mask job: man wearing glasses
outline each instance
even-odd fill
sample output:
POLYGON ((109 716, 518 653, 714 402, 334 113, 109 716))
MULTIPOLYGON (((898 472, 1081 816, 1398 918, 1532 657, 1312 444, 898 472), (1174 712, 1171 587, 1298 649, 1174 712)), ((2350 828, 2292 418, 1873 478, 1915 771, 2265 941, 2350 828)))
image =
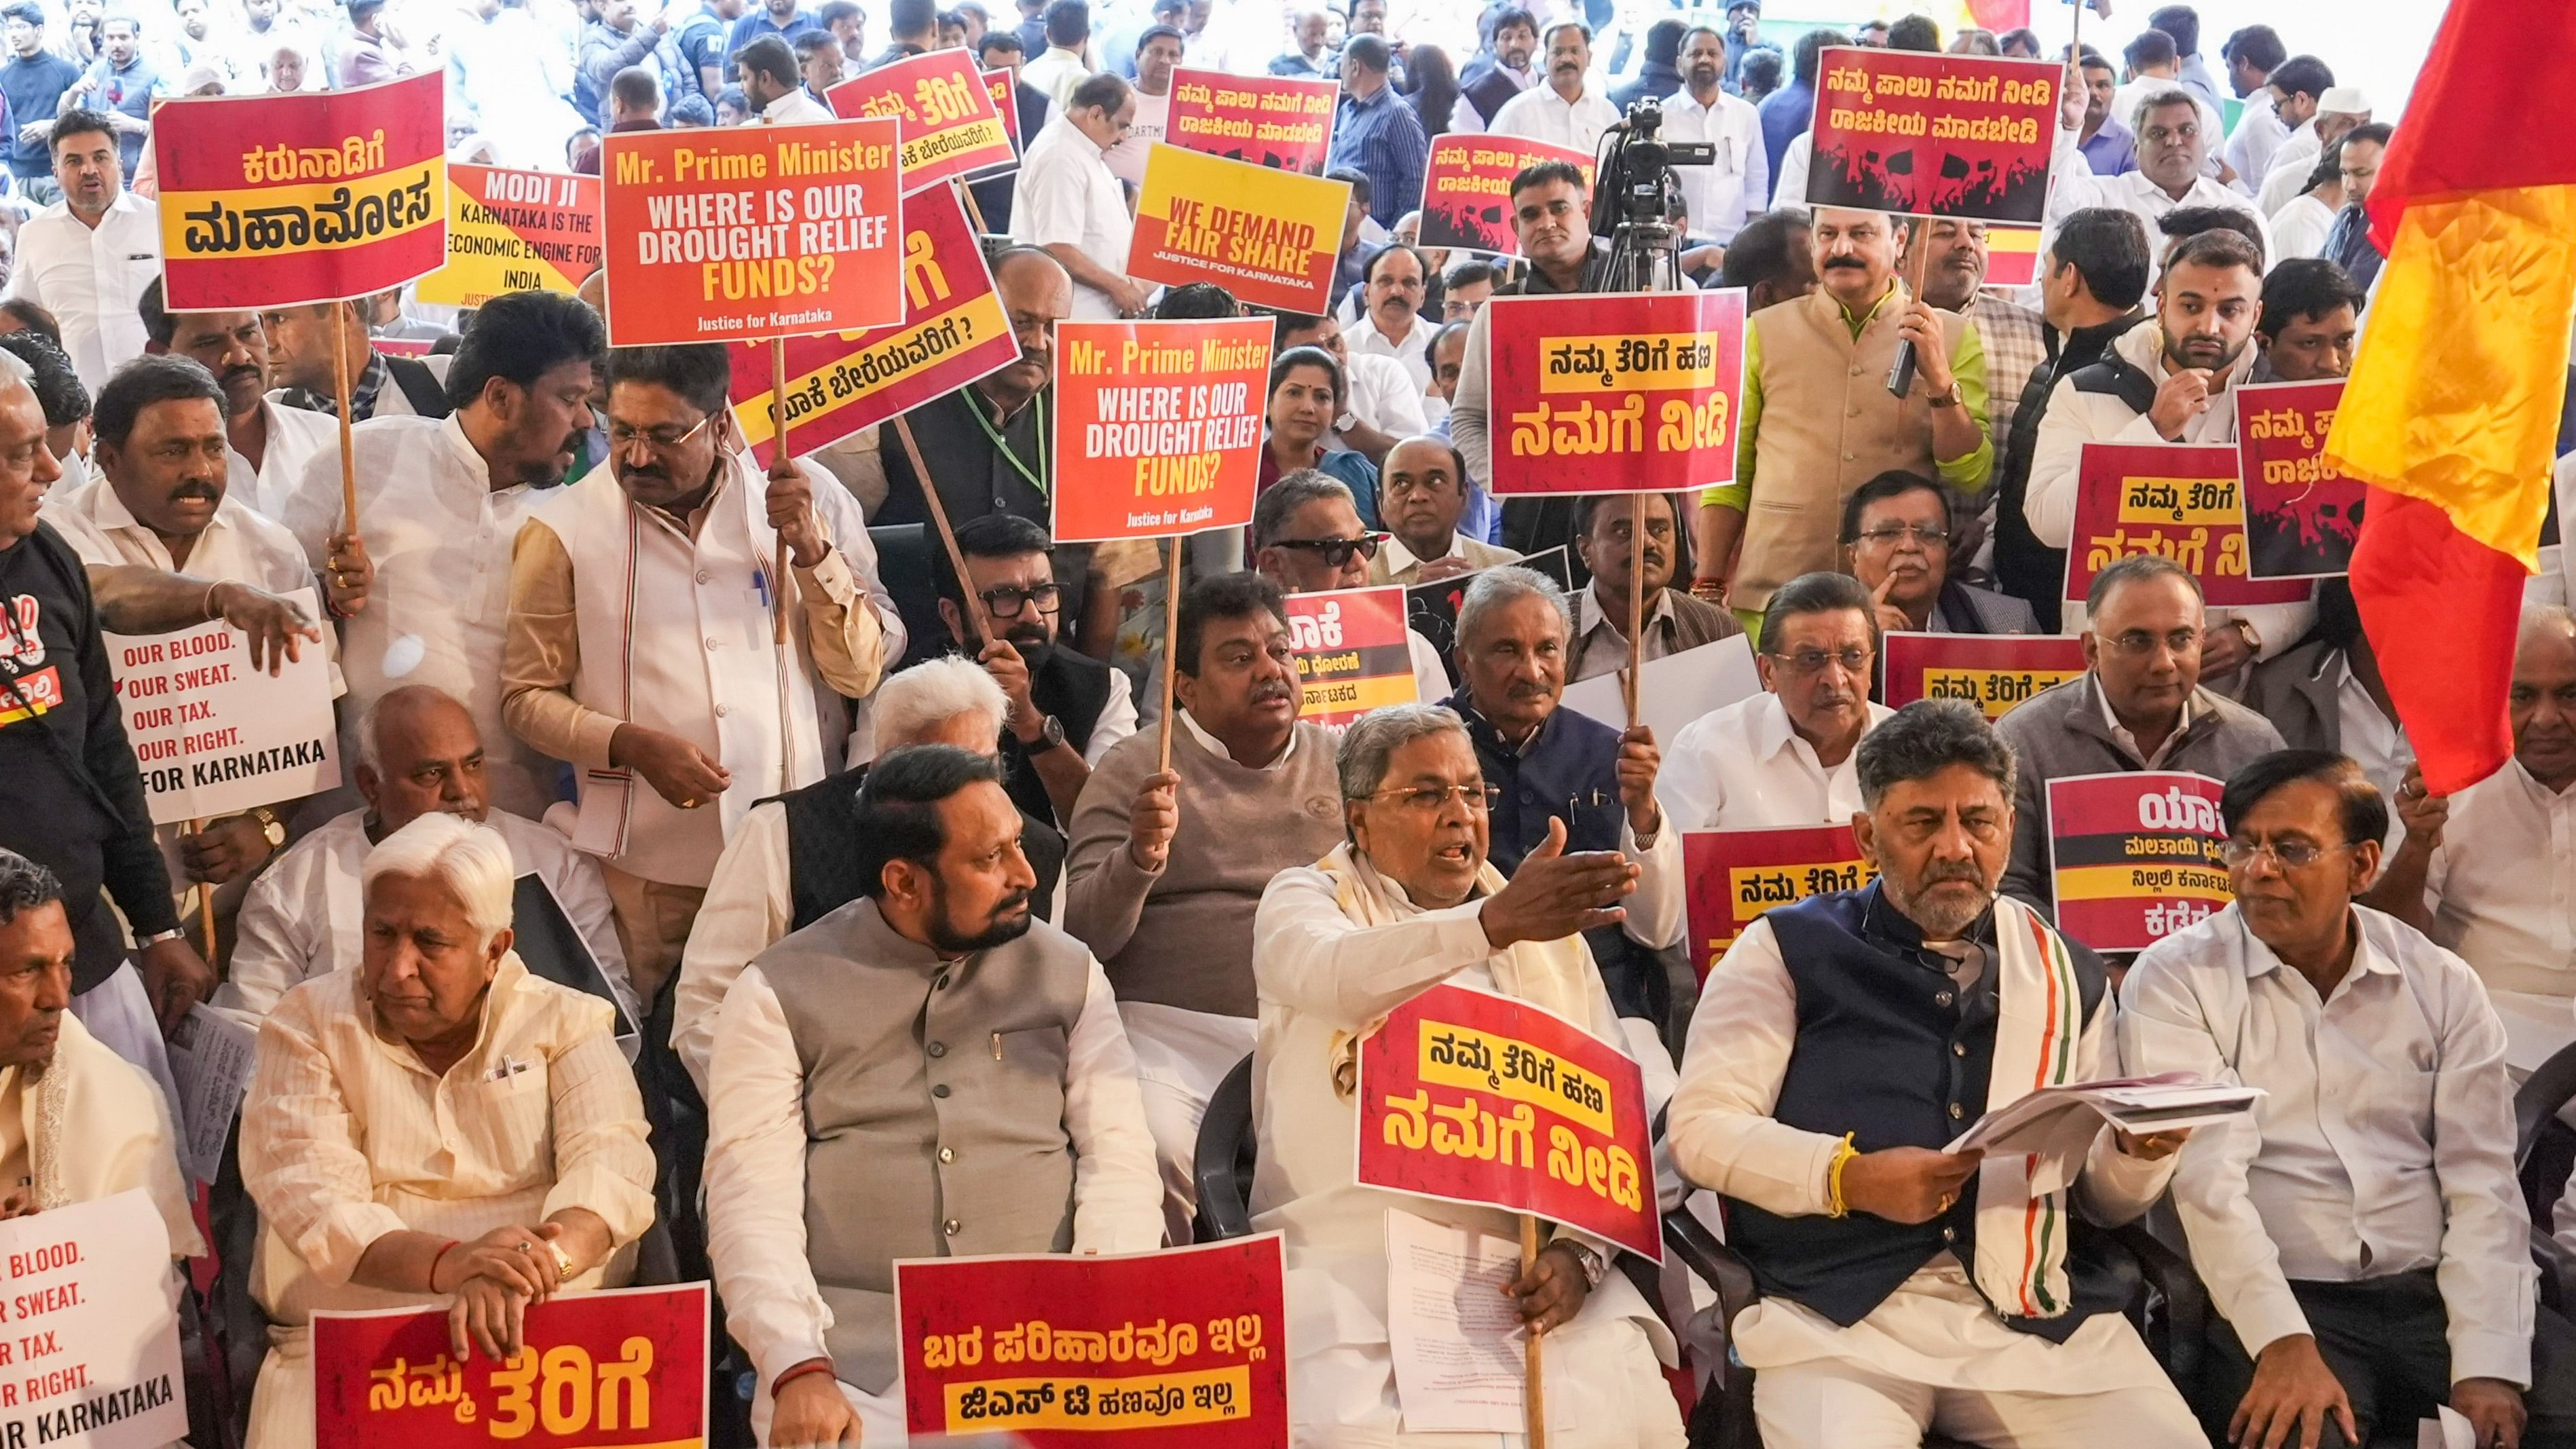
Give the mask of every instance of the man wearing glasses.
POLYGON ((1845 505, 1841 534, 1847 568, 1872 596, 1880 630, 1966 634, 2040 634, 2033 607, 2024 600, 1959 582, 1950 576, 1952 515, 1947 494, 1929 478, 1899 470, 1882 474, 1857 489, 1845 505))
POLYGON ((953 643, 985 667, 1010 701, 1001 747, 1006 787, 1019 809, 1062 828, 1072 820, 1076 802, 1094 767, 1112 745, 1136 732, 1137 712, 1127 674, 1060 642, 1059 631, 1065 588, 1054 579, 1050 538, 1041 526, 1016 514, 996 513, 969 521, 954 532, 975 595, 971 610, 943 551, 934 555, 940 613, 953 643))
MULTIPOLYGON (((1253 567, 1292 595, 1363 587, 1369 583, 1369 566, 1389 536, 1364 529, 1349 487, 1315 469, 1293 471, 1263 493, 1256 503, 1252 525, 1253 567)), ((1419 633, 1408 628, 1408 643, 1419 700, 1435 701, 1450 693, 1448 674, 1437 648, 1419 633)))
POLYGON ((2262 717, 2201 686, 2203 605, 2199 583, 2187 570, 2157 555, 2122 558, 2095 576, 2085 601, 2090 625, 2082 637, 2088 672, 2039 693, 1999 721, 1996 728, 2019 756, 2012 848, 2004 892, 2054 913, 2046 782, 2054 778, 2138 771, 2183 771, 2223 780, 2261 756, 2284 747, 2278 730, 2262 717))
POLYGON ((2248 1114, 2181 1159, 2172 1190, 2195 1266, 2220 1312, 2197 1408, 2212 1437, 2252 1443, 2369 1444, 2448 1408, 2467 1418, 2479 1449, 2576 1445, 2576 1327, 2534 1304, 2530 1220, 2514 1163, 2515 1124, 2504 1027, 2471 965, 2400 920, 2356 903, 2378 872, 2388 806, 2355 760, 2326 750, 2265 754, 2230 776, 2220 803, 2234 904, 2147 950, 2125 978, 2119 1027, 2128 1071, 2187 1071, 2262 1089, 2248 1114))
POLYGON ((1678 730, 1656 787, 1671 829, 1684 830, 1808 827, 1846 821, 1862 807, 1853 754, 1863 736, 1892 713, 1869 699, 1878 639, 1872 594, 1847 574, 1818 572, 1799 576, 1774 590, 1756 643, 1756 664, 1765 692, 1711 712, 1678 730))

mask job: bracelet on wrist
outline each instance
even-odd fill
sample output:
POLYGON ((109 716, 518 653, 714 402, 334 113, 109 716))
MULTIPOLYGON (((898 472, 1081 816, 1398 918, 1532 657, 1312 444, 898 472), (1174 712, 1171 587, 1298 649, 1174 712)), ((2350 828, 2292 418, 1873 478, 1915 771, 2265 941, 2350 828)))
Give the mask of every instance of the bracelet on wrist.
POLYGON ((1844 1170, 1848 1163, 1859 1154, 1853 1144, 1854 1133, 1845 1133, 1827 1170, 1827 1215, 1834 1218, 1842 1218, 1848 1214, 1849 1206, 1844 1193, 1843 1178, 1844 1170))
POLYGON ((449 1239, 434 1256, 429 1271, 429 1291, 436 1293, 440 1291, 436 1286, 436 1276, 440 1266, 448 1252, 459 1246, 461 1240, 449 1239))
POLYGON ((831 1374, 835 1372, 833 1361, 828 1358, 813 1358, 791 1367, 780 1374, 771 1386, 773 1401, 777 1398, 781 1390, 791 1382, 801 1377, 817 1374, 831 1374))

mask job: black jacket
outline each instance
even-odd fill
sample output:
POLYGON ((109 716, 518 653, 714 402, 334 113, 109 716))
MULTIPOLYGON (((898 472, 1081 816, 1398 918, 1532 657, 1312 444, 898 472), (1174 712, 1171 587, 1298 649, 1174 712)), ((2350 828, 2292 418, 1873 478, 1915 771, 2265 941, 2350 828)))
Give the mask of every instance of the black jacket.
POLYGON ((2004 591, 2030 603, 2045 633, 2059 630, 2067 551, 2042 544, 2029 528, 2024 512, 2030 466, 2046 405, 2060 380, 2112 357, 2111 343, 2147 318, 2143 311, 2135 310, 2109 322, 2060 335, 2054 328, 2043 329, 2050 356, 2025 385, 2011 430, 2000 453, 1994 523, 1996 581, 2004 591))

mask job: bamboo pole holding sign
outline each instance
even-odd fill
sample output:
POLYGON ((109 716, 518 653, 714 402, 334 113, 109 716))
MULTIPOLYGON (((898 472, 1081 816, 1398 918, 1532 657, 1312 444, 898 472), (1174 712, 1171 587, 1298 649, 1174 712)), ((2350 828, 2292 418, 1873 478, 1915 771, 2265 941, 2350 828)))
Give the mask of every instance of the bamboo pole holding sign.
POLYGON ((1645 569, 1645 540, 1649 494, 1640 493, 1632 496, 1633 512, 1631 523, 1628 660, 1623 687, 1627 723, 1632 730, 1641 723, 1639 708, 1645 627, 1643 574, 1645 569))
MULTIPOLYGON (((782 335, 771 339, 773 438, 773 457, 770 472, 774 476, 793 466, 787 451, 787 423, 786 396, 788 380, 786 364, 786 338, 782 335)), ((771 585, 774 643, 783 648, 788 642, 786 588, 791 560, 789 545, 782 539, 776 542, 771 585)))
MULTIPOLYGON (((334 344, 334 376, 341 478, 345 531, 354 538, 358 531, 356 519, 358 505, 355 487, 352 441, 352 386, 343 334, 334 344)), ((351 304, 346 300, 332 304, 337 308, 346 308, 351 304)), ((346 317, 337 319, 345 328, 346 317)))
MULTIPOLYGON (((200 903, 200 919, 205 948, 204 959, 210 969, 214 967, 218 954, 218 937, 213 884, 199 881, 197 887, 200 903)), ((202 819, 192 818, 186 823, 186 832, 192 836, 202 833, 206 822, 202 819)))
POLYGON ((942 501, 905 413, 894 418, 893 426, 917 480, 927 508, 958 583, 963 602, 959 611, 970 648, 980 655, 984 634, 971 587, 971 577, 965 566, 942 501))
POLYGON ((1166 591, 1164 645, 1165 655, 1161 686, 1161 712, 1158 722, 1158 773, 1167 773, 1170 767, 1175 703, 1176 649, 1181 592, 1182 564, 1187 541, 1187 535, 1174 535, 1166 541, 1170 551, 1165 580, 1166 591))
MULTIPOLYGON (((1525 1431, 1529 1449, 1545 1449, 1546 1439, 1542 1370, 1542 1333, 1533 1325, 1525 1338, 1525 1431)), ((1520 1266, 1524 1277, 1534 1268, 1540 1252, 1540 1226, 1536 1215, 1524 1213, 1520 1215, 1520 1266)))

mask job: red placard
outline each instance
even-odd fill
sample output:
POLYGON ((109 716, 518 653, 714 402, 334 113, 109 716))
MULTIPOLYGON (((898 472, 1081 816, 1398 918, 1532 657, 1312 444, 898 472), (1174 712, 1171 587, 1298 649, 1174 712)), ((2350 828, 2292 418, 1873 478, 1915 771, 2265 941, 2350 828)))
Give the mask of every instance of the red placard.
POLYGON ((1030 1449, 1109 1445, 1180 1449, 1275 1449, 1288 1443, 1284 1274, 1279 1235, 1274 1233, 1148 1254, 1117 1256, 1032 1255, 900 1260, 894 1269, 907 1428, 913 1436, 1005 1435, 1030 1449))
MULTIPOLYGON (((903 249, 904 321, 898 326, 789 339, 784 348, 790 377, 789 424, 790 457, 810 452, 1018 362, 1021 354, 976 239, 952 190, 943 188, 910 199, 903 210, 907 233, 903 249)), ((731 348, 731 394, 737 417, 756 460, 767 467, 772 433, 771 348, 767 343, 743 343, 731 348)))
POLYGON ((2032 285, 2037 279, 2042 231, 2038 227, 1992 226, 1987 231, 1988 263, 1983 285, 1994 287, 2018 287, 2032 285))
POLYGON ((1662 1247, 1641 1071, 1627 1053, 1532 1003, 1442 982, 1396 1008, 1359 1048, 1357 1180, 1364 1185, 1530 1214, 1579 1228, 1660 1263, 1662 1247))
POLYGON ((1203 154, 1320 177, 1325 169, 1339 88, 1335 80, 1243 75, 1184 67, 1174 70, 1171 82, 1171 104, 1164 141, 1203 154))
POLYGON ((1405 587, 1392 585, 1291 595, 1286 601, 1292 648, 1302 687, 1300 719, 1328 726, 1343 724, 1384 705, 1419 702, 1418 684, 1412 668, 1405 587))
POLYGON ((708 1286, 698 1285, 565 1294, 526 1309, 524 1350, 505 1364, 479 1352, 461 1364, 450 1355, 447 1308, 312 1315, 317 1440, 324 1445, 400 1444, 405 1449, 488 1449, 497 1441, 522 1449, 695 1449, 707 1440, 708 1286))
POLYGON ((1702 980, 1754 919, 1771 909, 1819 894, 1860 888, 1876 877, 1876 869, 1862 858, 1849 824, 1825 826, 1685 832, 1683 839, 1688 894, 1686 907, 1694 970, 1702 980))
POLYGON ((2070 938, 2105 953, 2139 951, 2221 909, 2233 899, 2230 878, 2217 853, 2224 835, 2218 806, 2224 783, 2194 773, 2136 772, 2058 778, 2045 782, 2056 926, 2070 938))
POLYGON ((1474 250, 1509 256, 1521 254, 1509 194, 1511 179, 1528 166, 1552 160, 1575 164, 1583 173, 1588 191, 1594 175, 1594 157, 1576 150, 1515 137, 1446 134, 1432 139, 1427 158, 1419 244, 1425 248, 1474 250))
POLYGON ((897 324, 904 316, 900 199, 897 193, 897 121, 884 117, 792 126, 613 133, 604 138, 607 330, 613 346, 744 340, 848 331, 897 324))
POLYGON ((2233 389, 2249 572, 2256 579, 2309 579, 2345 575, 2357 542, 2368 485, 2343 473, 2325 455, 2325 444, 2345 388, 2342 378, 2297 383, 2241 384, 2233 389))
POLYGON ((1166 536, 1249 524, 1258 479, 1267 373, 1275 328, 1268 318, 1056 323, 1056 386, 1054 538, 1060 543, 1166 536))
POLYGON ((982 79, 1013 149, 1015 157, 1025 147, 1025 139, 1021 134, 1019 111, 1015 94, 1017 81, 1016 71, 1004 69, 981 72, 982 79))
POLYGON ((1894 709, 1923 698, 1959 699, 1979 706, 1989 719, 1999 719, 2046 688, 2085 671, 2081 638, 2065 636, 1989 635, 1889 632, 1883 636, 1884 704, 1894 709))
POLYGON ((2043 221, 2062 74, 2057 62, 1862 48, 1834 48, 1823 51, 1813 115, 1813 162, 1804 199, 1809 205, 2035 225, 2043 221))
POLYGON ((151 134, 159 176, 158 208, 166 304, 172 310, 240 310, 337 300, 396 287, 437 269, 445 259, 447 210, 443 78, 436 72, 349 90, 276 96, 180 98, 158 105, 151 134))
POLYGON ((901 188, 906 197, 950 179, 981 174, 1014 162, 1017 149, 973 58, 963 48, 930 51, 866 71, 832 88, 824 97, 836 115, 844 117, 893 117, 898 123, 901 188))
POLYGON ((2068 602, 2082 602, 2096 573, 2125 556, 2153 553, 2173 560, 2199 579, 2206 604, 2225 607, 2305 602, 2312 586, 2303 581, 2267 581, 2250 578, 2235 449, 2227 446, 2085 443, 2079 461, 2078 494, 2064 596, 2068 602))
POLYGON ((1496 298, 1487 304, 1491 489, 1496 495, 1677 491, 1730 482, 1735 476, 1737 418, 1743 383, 1745 291, 1731 289, 1710 292, 1496 298))

